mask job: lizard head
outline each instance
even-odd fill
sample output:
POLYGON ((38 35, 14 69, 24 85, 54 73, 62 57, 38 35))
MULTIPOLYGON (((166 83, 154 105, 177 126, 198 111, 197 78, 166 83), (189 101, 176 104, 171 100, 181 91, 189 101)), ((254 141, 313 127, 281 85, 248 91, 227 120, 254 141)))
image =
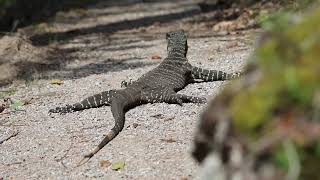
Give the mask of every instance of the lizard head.
POLYGON ((180 55, 186 57, 188 49, 187 39, 187 35, 186 34, 183 30, 179 30, 179 31, 168 32, 166 35, 167 43, 167 47, 168 55, 173 54, 175 54, 175 56, 180 55))

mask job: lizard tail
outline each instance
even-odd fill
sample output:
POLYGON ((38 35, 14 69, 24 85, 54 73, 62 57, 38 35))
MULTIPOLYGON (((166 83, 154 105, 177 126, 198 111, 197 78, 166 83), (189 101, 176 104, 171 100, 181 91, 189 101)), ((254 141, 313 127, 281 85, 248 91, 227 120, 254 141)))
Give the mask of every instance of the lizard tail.
POLYGON ((109 90, 111 91, 105 91, 98 94, 96 94, 85 99, 78 103, 76 103, 72 105, 67 105, 63 107, 58 107, 49 110, 49 113, 67 113, 75 111, 79 111, 85 109, 94 108, 109 104, 110 104, 112 96, 114 95, 114 90, 109 90))
POLYGON ((213 70, 209 70, 197 67, 192 67, 192 74, 194 79, 201 79, 207 81, 215 81, 228 80, 235 79, 241 76, 241 72, 230 73, 222 72, 224 71, 213 70))
POLYGON ((125 106, 124 102, 126 101, 120 99, 114 98, 112 102, 111 103, 111 109, 113 116, 115 119, 115 124, 113 128, 107 133, 103 139, 95 149, 89 153, 84 156, 82 160, 78 163, 78 167, 88 161, 91 158, 106 145, 118 135, 122 130, 124 126, 125 120, 125 106))

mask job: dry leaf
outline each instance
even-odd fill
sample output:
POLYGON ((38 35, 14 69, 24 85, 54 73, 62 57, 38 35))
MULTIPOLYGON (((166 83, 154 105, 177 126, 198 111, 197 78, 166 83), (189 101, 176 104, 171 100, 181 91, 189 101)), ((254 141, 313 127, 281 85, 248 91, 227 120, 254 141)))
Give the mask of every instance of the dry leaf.
POLYGON ((176 117, 174 116, 164 119, 165 122, 168 121, 172 120, 176 117))
POLYGON ((54 79, 50 81, 50 84, 62 85, 64 82, 62 80, 56 79, 54 79))
POLYGON ((5 110, 5 106, 4 105, 0 105, 0 113, 4 111, 5 110))
POLYGON ((233 48, 238 46, 238 42, 233 42, 229 43, 226 47, 228 49, 233 48))
POLYGON ((234 29, 234 25, 235 26, 233 21, 222 21, 218 23, 213 26, 213 31, 231 31, 229 30, 234 29))
POLYGON ((177 142, 177 141, 171 138, 169 139, 159 139, 162 141, 169 143, 177 142))
POLYGON ((33 103, 33 101, 36 99, 32 97, 30 98, 28 98, 23 100, 24 104, 25 105, 33 103))
POLYGON ((125 164, 126 163, 122 160, 121 160, 119 161, 118 161, 112 164, 111 169, 116 171, 124 168, 125 164))
POLYGON ((111 162, 107 160, 102 160, 98 163, 100 163, 100 167, 109 167, 111 164, 111 162))
POLYGON ((159 119, 163 119, 165 116, 162 114, 155 114, 157 115, 152 115, 149 117, 153 117, 159 119))
POLYGON ((162 59, 162 57, 158 55, 154 55, 151 57, 153 60, 157 60, 162 59))
POLYGON ((137 123, 133 123, 133 127, 135 128, 140 125, 137 123))

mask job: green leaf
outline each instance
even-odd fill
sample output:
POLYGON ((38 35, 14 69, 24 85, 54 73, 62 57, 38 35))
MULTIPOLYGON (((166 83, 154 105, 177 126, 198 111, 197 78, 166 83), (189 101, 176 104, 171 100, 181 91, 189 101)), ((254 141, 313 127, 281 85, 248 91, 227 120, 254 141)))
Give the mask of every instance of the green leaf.
POLYGON ((19 100, 15 101, 14 100, 13 104, 10 105, 10 108, 13 110, 18 110, 21 106, 25 105, 23 104, 25 103, 19 100))
POLYGON ((281 167, 281 168, 288 169, 289 165, 289 162, 285 151, 283 147, 282 147, 278 149, 274 152, 274 157, 273 157, 277 165, 281 167))
POLYGON ((62 80, 56 79, 54 79, 50 81, 50 84, 61 85, 64 83, 62 80))
POLYGON ((315 144, 314 148, 315 150, 315 155, 318 157, 320 157, 320 140, 318 140, 315 144))
POLYGON ((121 160, 119 161, 118 161, 112 164, 111 168, 112 170, 116 170, 116 171, 124 168, 125 164, 126 163, 122 160, 121 160))

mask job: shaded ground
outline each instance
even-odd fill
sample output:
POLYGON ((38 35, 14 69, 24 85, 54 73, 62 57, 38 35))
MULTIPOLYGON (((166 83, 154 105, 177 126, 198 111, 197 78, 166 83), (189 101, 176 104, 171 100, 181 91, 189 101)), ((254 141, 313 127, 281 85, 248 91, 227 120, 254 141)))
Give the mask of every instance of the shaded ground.
MULTIPOLYGON (((106 90, 120 88, 120 82, 125 79, 136 79, 155 66, 162 60, 152 59, 153 56, 166 57, 165 33, 172 30, 183 29, 189 31, 189 60, 192 64, 209 69, 218 69, 230 72, 241 70, 249 54, 252 41, 252 32, 243 30, 231 34, 226 31, 213 32, 213 28, 217 25, 208 21, 222 16, 216 11, 201 13, 199 7, 192 1, 134 3, 122 4, 118 6, 111 0, 91 7, 87 9, 58 13, 54 21, 36 27, 28 27, 19 31, 23 34, 28 34, 35 47, 55 47, 57 52, 63 57, 52 60, 61 62, 59 68, 41 69, 35 74, 44 79, 31 81, 26 84, 19 83, 2 89, 16 88, 16 93, 10 97, 14 99, 32 99, 29 104, 21 107, 21 111, 0 115, 0 140, 9 136, 15 130, 19 132, 16 136, 0 144, 0 177, 23 179, 69 178, 76 179, 92 178, 125 179, 192 179, 197 177, 198 166, 190 155, 192 141, 199 114, 205 105, 186 104, 182 107, 163 103, 143 105, 129 111, 126 115, 126 126, 121 134, 86 164, 77 168, 73 168, 83 155, 99 143, 104 133, 108 131, 113 124, 113 118, 109 107, 87 110, 70 114, 49 116, 47 112, 50 108, 67 103, 76 102, 85 97, 106 90), (99 166, 102 160, 113 162, 124 160, 126 164, 125 168, 116 172, 107 167, 99 166), (64 84, 57 86, 49 83, 51 78, 58 78, 63 80, 64 84), (35 30, 40 32, 31 34, 35 30)), ((226 82, 212 82, 190 85, 181 93, 209 98, 213 98, 226 82)))
POLYGON ((1 12, 0 21, 0 31, 15 31, 19 28, 23 27, 37 23, 46 21, 54 16, 58 12, 62 10, 66 11, 69 10, 81 8, 84 8, 89 5, 95 4, 103 0, 75 0, 77 1, 71 0, 63 0, 65 1, 57 0, 16 0, 18 1, 12 0, 2 0, 0 3, 0 14, 1 12))

